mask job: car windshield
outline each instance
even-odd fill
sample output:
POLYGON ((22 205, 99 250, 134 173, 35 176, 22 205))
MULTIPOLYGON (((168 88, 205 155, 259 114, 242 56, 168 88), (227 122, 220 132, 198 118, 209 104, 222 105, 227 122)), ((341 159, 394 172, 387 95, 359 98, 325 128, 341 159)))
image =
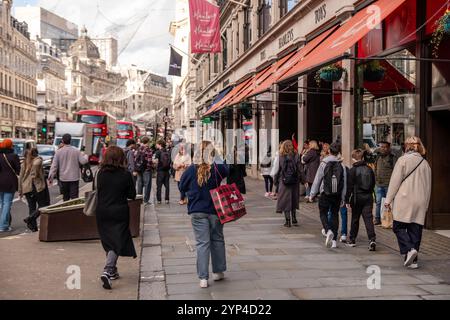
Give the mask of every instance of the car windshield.
MULTIPOLYGON (((73 138, 72 137, 71 144, 72 146, 78 149, 80 149, 81 141, 81 139, 73 138)), ((62 138, 57 138, 55 141, 55 145, 58 146, 61 144, 62 140, 62 138)))
POLYGON ((38 151, 39 155, 44 156, 54 156, 55 152, 54 147, 52 146, 37 146, 38 151))
POLYGON ((14 152, 19 156, 24 156, 25 148, 25 144, 23 143, 14 143, 14 152))

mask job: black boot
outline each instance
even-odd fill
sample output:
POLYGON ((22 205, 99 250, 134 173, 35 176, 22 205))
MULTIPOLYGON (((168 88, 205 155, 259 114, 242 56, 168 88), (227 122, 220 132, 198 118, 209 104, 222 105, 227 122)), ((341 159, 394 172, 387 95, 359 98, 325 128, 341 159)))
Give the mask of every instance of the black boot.
POLYGON ((294 209, 292 212, 292 224, 297 226, 298 224, 298 222, 296 218, 296 212, 294 209))
POLYGON ((285 222, 284 226, 290 228, 291 226, 291 221, 290 212, 285 212, 285 222))

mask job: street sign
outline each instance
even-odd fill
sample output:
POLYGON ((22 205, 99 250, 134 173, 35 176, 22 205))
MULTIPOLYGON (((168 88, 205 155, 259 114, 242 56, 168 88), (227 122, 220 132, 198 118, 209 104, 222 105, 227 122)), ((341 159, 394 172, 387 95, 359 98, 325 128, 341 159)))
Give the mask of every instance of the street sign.
POLYGON ((202 119, 202 123, 205 124, 210 124, 212 121, 210 117, 206 117, 202 119))

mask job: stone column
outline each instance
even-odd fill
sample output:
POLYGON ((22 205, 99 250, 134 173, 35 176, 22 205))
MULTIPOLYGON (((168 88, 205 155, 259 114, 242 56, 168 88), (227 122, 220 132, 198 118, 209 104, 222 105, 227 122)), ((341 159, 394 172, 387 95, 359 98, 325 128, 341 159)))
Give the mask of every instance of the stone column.
POLYGON ((299 100, 298 119, 298 134, 297 132, 299 147, 303 144, 303 140, 304 141, 310 137, 307 137, 307 113, 306 102, 307 96, 305 92, 304 94, 305 89, 303 89, 307 87, 307 76, 300 76, 299 79, 298 86, 301 88, 297 89, 301 92, 302 92, 299 96, 300 102, 299 100))
POLYGON ((270 27, 274 26, 280 19, 280 0, 272 0, 271 15, 271 20, 270 27))
POLYGON ((251 0, 251 8, 252 12, 251 21, 252 39, 251 43, 254 44, 258 39, 258 11, 257 13, 258 5, 258 0, 251 0))

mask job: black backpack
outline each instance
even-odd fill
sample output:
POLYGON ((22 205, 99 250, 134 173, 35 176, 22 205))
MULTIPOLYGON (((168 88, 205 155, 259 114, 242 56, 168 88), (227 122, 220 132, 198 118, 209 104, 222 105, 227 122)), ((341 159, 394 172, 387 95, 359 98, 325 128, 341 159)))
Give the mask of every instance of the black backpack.
POLYGON ((334 197, 341 196, 344 186, 344 170, 341 163, 337 161, 329 162, 325 165, 323 183, 324 185, 324 192, 326 196, 334 197))
POLYGON ((135 170, 138 172, 142 172, 146 171, 147 167, 147 162, 145 154, 146 153, 141 150, 139 150, 136 156, 135 165, 135 170))
POLYGON ((89 163, 86 164, 81 166, 81 176, 82 180, 86 183, 89 183, 93 181, 93 175, 92 170, 89 163))
POLYGON ((355 183, 356 189, 361 191, 365 193, 371 193, 373 192, 374 180, 374 176, 371 171, 372 171, 372 169, 365 165, 366 166, 361 166, 356 168, 355 177, 355 183))
POLYGON ((171 161, 169 152, 165 150, 162 150, 160 156, 161 166, 160 168, 164 170, 170 170, 171 166, 171 161))
POLYGON ((294 185, 299 183, 299 175, 297 163, 298 160, 297 155, 294 157, 288 157, 290 156, 285 157, 284 166, 283 164, 282 173, 282 180, 284 185, 294 185))

